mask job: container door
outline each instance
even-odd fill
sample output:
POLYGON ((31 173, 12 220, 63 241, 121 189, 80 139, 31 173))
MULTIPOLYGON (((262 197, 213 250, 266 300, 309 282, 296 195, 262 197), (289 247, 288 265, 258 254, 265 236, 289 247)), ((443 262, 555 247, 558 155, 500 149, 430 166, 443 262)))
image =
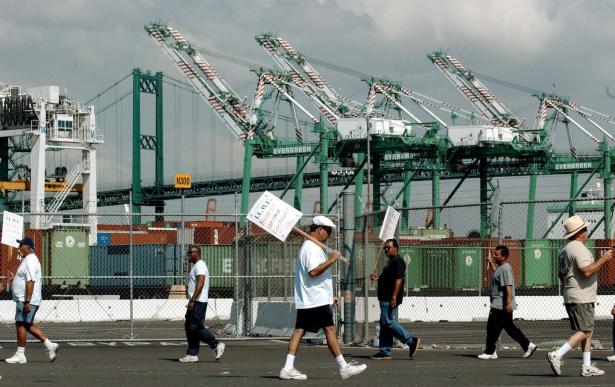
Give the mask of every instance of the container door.
POLYGON ((528 240, 525 242, 524 257, 524 284, 528 287, 553 286, 553 280, 557 275, 556 265, 554 268, 553 254, 550 240, 528 240))
POLYGON ((481 256, 482 252, 480 247, 463 247, 459 248, 456 248, 455 277, 455 289, 479 289, 481 278, 481 256))
POLYGON ((58 278, 52 278, 52 284, 62 284, 73 285, 79 283, 84 285, 89 284, 89 278, 87 278, 89 271, 89 262, 88 258, 89 254, 87 235, 85 231, 74 230, 76 231, 54 231, 52 236, 51 257, 51 275, 58 278), (62 277, 80 277, 71 279, 62 277))

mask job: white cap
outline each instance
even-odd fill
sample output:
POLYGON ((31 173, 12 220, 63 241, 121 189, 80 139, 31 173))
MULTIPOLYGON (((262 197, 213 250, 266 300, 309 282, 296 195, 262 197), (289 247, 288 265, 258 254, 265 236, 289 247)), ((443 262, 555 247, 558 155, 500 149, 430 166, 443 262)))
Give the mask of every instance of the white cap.
POLYGON ((315 225, 329 227, 335 231, 336 227, 334 223, 328 218, 324 216, 320 215, 313 217, 313 219, 312 224, 315 225))

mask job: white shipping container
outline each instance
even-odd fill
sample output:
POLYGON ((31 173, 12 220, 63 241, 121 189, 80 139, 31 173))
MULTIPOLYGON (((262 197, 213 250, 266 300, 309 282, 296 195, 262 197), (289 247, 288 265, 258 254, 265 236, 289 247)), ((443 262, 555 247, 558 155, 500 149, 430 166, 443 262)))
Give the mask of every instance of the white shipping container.
POLYGON ((453 145, 462 146, 472 146, 477 145, 480 143, 492 143, 496 142, 503 143, 511 143, 515 139, 516 135, 511 128, 505 127, 499 127, 484 125, 478 125, 476 126, 450 126, 448 130, 448 136, 453 145))

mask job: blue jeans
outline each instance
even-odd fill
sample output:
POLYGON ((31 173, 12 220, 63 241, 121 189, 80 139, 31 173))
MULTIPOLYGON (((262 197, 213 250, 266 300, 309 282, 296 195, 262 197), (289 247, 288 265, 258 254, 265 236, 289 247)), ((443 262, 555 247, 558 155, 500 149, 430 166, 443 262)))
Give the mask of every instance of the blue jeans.
POLYGON ((186 314, 185 329, 188 345, 187 355, 197 356, 199 352, 200 340, 207 344, 208 344, 211 349, 215 349, 217 347, 218 341, 204 325, 204 320, 208 303, 195 302, 192 310, 188 310, 186 314))
POLYGON ((379 348, 379 352, 386 355, 391 355, 391 349, 393 342, 393 337, 397 338, 400 341, 405 344, 409 344, 414 336, 396 321, 397 313, 397 308, 391 308, 389 302, 379 301, 381 310, 379 324, 380 322, 379 348))

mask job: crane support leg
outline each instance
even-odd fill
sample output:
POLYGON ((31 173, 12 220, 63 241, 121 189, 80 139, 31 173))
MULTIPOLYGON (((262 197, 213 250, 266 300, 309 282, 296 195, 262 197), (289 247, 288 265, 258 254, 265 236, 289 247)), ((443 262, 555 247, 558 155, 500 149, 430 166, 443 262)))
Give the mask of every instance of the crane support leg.
POLYGON ((489 237, 490 232, 489 205, 488 182, 487 162, 488 162, 486 158, 481 158, 479 162, 480 184, 480 232, 481 238, 485 238, 489 237))
POLYGON ((246 223, 246 216, 249 210, 249 200, 251 181, 251 167, 253 152, 253 147, 252 140, 246 139, 244 143, 244 156, 243 177, 242 184, 241 207, 241 224, 243 227, 246 223))
POLYGON ((535 204, 536 197, 537 177, 537 167, 535 163, 532 163, 531 167, 529 188, 527 216, 526 225, 526 239, 533 239, 534 230, 535 204))
MULTIPOLYGON (((577 171, 573 171, 570 175, 570 199, 574 198, 577 191, 578 179, 578 173, 577 171)), ((576 211, 576 202, 572 201, 570 204, 569 212, 569 216, 571 216, 575 215, 576 211)))
POLYGON ((604 197, 606 198, 604 201, 604 239, 611 239, 613 234, 612 227, 612 216, 613 204, 611 199, 612 193, 612 184, 611 165, 610 150, 608 149, 608 145, 605 140, 600 147, 603 152, 604 163, 603 173, 602 173, 604 188, 604 197))

